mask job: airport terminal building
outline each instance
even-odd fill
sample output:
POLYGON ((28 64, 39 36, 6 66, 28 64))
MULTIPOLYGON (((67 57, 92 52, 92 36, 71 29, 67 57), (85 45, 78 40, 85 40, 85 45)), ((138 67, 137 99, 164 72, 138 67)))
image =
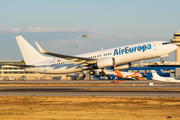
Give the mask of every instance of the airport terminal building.
POLYGON ((26 72, 23 67, 18 67, 6 65, 7 64, 15 64, 20 65, 25 64, 21 62, 23 61, 17 60, 2 60, 4 61, 0 61, 0 76, 3 77, 7 77, 7 76, 11 78, 12 77, 18 79, 20 77, 24 76, 28 77, 29 80, 33 80, 44 79, 52 79, 53 76, 48 74, 42 74, 30 72, 26 72))
POLYGON ((6 64, 13 64, 22 65, 21 61, 17 60, 10 61, 6 60, 8 61, 0 61, 0 73, 1 75, 8 74, 25 74, 25 72, 23 68, 16 67, 12 66, 6 66, 6 64))

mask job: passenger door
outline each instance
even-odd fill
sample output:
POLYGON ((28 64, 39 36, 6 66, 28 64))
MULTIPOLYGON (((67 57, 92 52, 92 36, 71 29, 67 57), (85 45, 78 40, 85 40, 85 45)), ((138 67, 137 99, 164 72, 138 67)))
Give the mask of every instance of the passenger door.
POLYGON ((155 52, 157 49, 157 43, 155 43, 157 42, 153 43, 153 48, 155 52))

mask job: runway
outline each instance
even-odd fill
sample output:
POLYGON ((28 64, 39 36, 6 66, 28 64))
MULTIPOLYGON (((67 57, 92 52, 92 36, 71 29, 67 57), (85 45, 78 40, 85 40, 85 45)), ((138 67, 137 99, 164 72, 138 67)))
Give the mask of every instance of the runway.
MULTIPOLYGON (((47 84, 49 83, 54 84, 58 83, 56 84, 107 84, 111 83, 112 80, 30 80, 28 81, 0 81, 0 84, 34 84, 43 83, 47 84)), ((138 81, 140 80, 138 80, 122 80, 124 81, 120 84, 147 84, 151 83, 158 84, 165 84, 161 82, 160 81, 148 80, 138 81)), ((164 83, 167 84, 172 84, 170 83, 164 83)))
MULTIPOLYGON (((34 86, 29 87, 31 86, 4 87, 0 87, 0 96, 95 96, 120 97, 180 97, 180 91, 168 91, 168 89, 179 89, 180 88, 180 84, 162 83, 161 82, 146 80, 148 81, 125 81, 119 84, 127 84, 144 85, 142 86, 93 86, 41 86, 36 87, 34 86), (149 91, 139 91, 135 90, 131 91, 127 90, 126 89, 149 89, 149 91), (166 91, 154 91, 152 90, 156 88, 163 89, 167 89, 166 91), (154 85, 149 87, 149 83, 152 83, 153 81, 154 85), (115 89, 112 92, 105 89, 115 89), (92 89, 103 89, 105 90, 91 90, 92 89), (121 91, 116 89, 124 89, 126 90, 121 91), (86 90, 89 89, 91 89, 90 90, 86 90)), ((53 83, 76 84, 89 84, 94 83, 99 84, 106 83, 110 84, 110 81, 100 81, 102 80, 96 81, 48 81, 43 80, 45 81, 0 81, 0 84, 10 84, 14 83, 15 84, 26 84, 45 83, 53 83)))
POLYGON ((69 89, 3 89, 5 90, 0 90, 0 96, 98 96, 117 97, 180 97, 180 91, 98 91, 100 90, 92 91, 81 90, 69 89))

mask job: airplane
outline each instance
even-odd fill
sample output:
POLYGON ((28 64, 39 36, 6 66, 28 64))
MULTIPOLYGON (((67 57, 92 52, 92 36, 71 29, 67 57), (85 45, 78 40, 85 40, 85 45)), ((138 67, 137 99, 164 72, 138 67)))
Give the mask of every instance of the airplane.
POLYGON ((151 70, 152 74, 152 80, 155 80, 163 82, 167 82, 176 83, 180 83, 180 80, 176 80, 175 78, 171 77, 165 77, 159 76, 155 70, 151 70))
MULTIPOLYGON (((137 72, 131 72, 121 71, 110 68, 104 68, 103 72, 104 71, 105 72, 105 76, 104 77, 100 77, 99 72, 101 72, 101 69, 97 69, 94 71, 98 74, 95 74, 94 78, 98 78, 105 79, 105 77, 109 79, 115 79, 116 78, 117 80, 117 76, 119 78, 129 79, 138 80, 142 79, 143 75, 141 73, 137 72)), ((72 75, 73 77, 74 73, 71 74, 66 74, 68 75, 72 75)))
POLYGON ((152 58, 161 57, 161 62, 164 62, 163 58, 168 56, 169 54, 177 49, 177 46, 166 41, 155 41, 138 43, 130 45, 123 46, 92 52, 76 55, 66 55, 54 53, 46 51, 36 42, 35 42, 39 49, 41 53, 40 53, 33 47, 21 36, 16 36, 16 39, 23 57, 26 64, 24 65, 17 65, 13 64, 13 66, 15 66, 24 67, 26 72, 33 72, 49 74, 65 74, 83 71, 88 70, 90 75, 95 75, 95 69, 99 69, 103 70, 98 74, 101 76, 105 76, 105 71, 104 73, 103 69, 109 67, 113 68, 116 66, 129 63, 136 61, 148 59, 152 58), (50 56, 45 56, 42 54, 48 55, 50 56))
POLYGON ((113 71, 116 73, 114 73, 117 77, 121 78, 130 79, 137 80, 135 79, 140 80, 142 78, 142 74, 138 72, 128 72, 116 70, 113 71))
MULTIPOLYGON (((107 77, 108 75, 111 76, 115 76, 119 78, 131 79, 136 80, 136 79, 139 80, 143 77, 141 73, 137 72, 131 72, 121 71, 110 68, 104 68, 104 71, 107 77)), ((97 74, 100 73, 98 72, 102 70, 98 69, 96 70, 97 74)))

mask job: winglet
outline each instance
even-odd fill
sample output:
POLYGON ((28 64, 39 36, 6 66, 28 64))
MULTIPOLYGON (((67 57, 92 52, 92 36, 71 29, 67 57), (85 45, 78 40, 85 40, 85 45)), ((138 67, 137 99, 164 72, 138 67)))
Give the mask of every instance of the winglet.
POLYGON ((35 43, 38 48, 40 52, 44 54, 45 53, 47 53, 47 51, 45 51, 36 41, 35 43))

